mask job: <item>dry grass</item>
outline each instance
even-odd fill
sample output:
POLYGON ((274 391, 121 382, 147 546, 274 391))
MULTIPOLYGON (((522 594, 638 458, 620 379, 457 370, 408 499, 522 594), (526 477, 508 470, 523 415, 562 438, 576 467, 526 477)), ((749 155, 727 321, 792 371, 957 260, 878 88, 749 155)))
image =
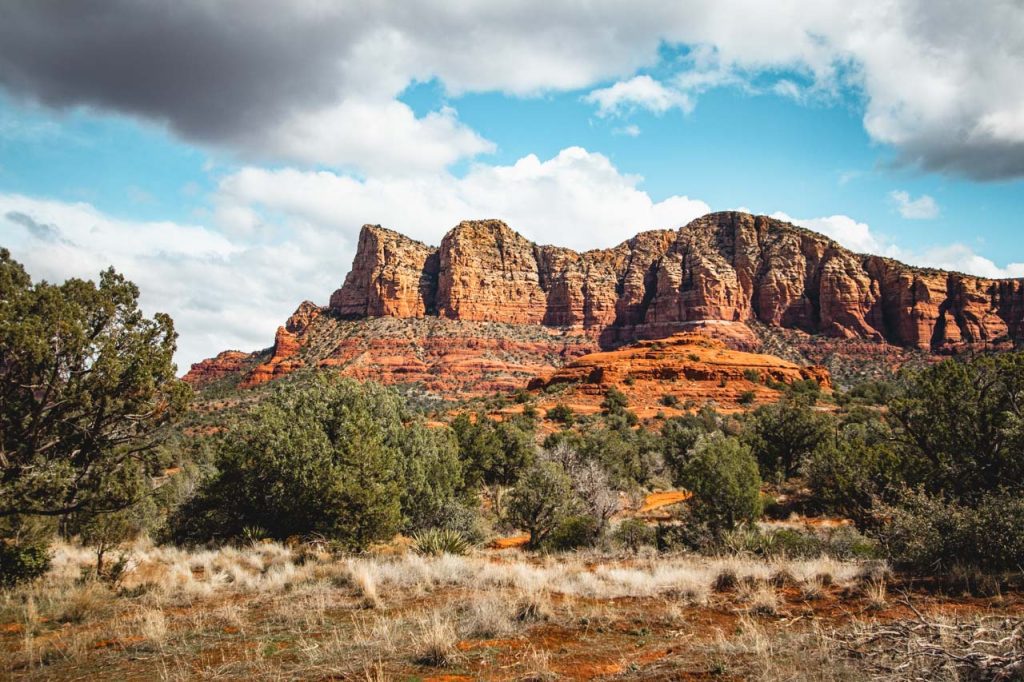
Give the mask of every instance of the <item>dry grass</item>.
POLYGON ((414 660, 418 663, 438 667, 451 665, 459 656, 457 645, 458 637, 455 626, 446 616, 439 612, 435 611, 420 621, 419 629, 414 642, 414 660))
MULTIPOLYGON (((866 618, 891 618, 898 605, 890 599, 884 610, 871 610, 874 603, 886 604, 886 569, 828 559, 790 561, 680 555, 604 556, 595 553, 537 556, 511 552, 429 557, 414 555, 341 557, 269 543, 240 548, 189 551, 141 542, 130 549, 132 559, 119 590, 81 577, 95 560, 92 553, 70 544, 55 547, 53 569, 37 583, 0 593, 0 676, 51 679, 97 677, 116 669, 138 679, 402 679, 424 675, 424 667, 442 667, 452 675, 506 679, 569 679, 584 664, 638 676, 650 666, 666 665, 665 679, 680 671, 722 671, 743 679, 864 679, 848 671, 862 671, 843 653, 842 636, 817 621, 815 613, 855 612, 866 618)), ((1004 595, 1000 608, 1013 606, 1015 595, 1004 595)))
POLYGON ((488 639, 507 636, 516 632, 518 627, 515 621, 516 612, 507 599, 494 595, 476 595, 459 611, 459 631, 465 638, 488 639))
POLYGON ((883 610, 887 604, 887 590, 885 578, 873 578, 866 581, 863 586, 863 590, 869 607, 875 610, 883 610))

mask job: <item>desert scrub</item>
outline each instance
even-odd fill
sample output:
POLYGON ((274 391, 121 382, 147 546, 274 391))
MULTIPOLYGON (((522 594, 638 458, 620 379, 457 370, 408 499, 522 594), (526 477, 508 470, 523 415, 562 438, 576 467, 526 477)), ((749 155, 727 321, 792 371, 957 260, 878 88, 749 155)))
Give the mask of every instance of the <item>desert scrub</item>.
POLYGON ((460 532, 450 529, 439 529, 433 528, 413 535, 413 550, 419 554, 429 556, 435 556, 443 554, 464 555, 470 551, 472 545, 460 532))

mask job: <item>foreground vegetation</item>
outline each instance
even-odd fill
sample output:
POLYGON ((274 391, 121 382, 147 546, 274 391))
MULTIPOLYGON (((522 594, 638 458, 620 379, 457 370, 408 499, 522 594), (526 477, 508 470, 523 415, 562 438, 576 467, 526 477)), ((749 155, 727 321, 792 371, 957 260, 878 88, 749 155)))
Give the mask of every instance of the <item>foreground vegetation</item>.
POLYGON ((671 555, 582 553, 548 558, 479 551, 469 556, 423 556, 392 545, 361 557, 337 556, 311 545, 290 548, 274 543, 191 551, 139 541, 130 546, 128 568, 116 583, 81 578, 93 572, 94 553, 77 545, 58 544, 50 572, 41 580, 4 593, 0 600, 2 674, 24 678, 230 679, 419 679, 443 673, 454 679, 532 679, 583 678, 676 679, 690 676, 772 680, 953 679, 994 679, 1024 662, 1024 603, 1015 596, 950 598, 923 592, 891 575, 880 562, 671 555), (907 652, 893 663, 893 646, 907 652))
POLYGON ((0 250, 0 591, 5 673, 58 678, 88 665, 94 676, 126 673, 146 678, 359 676, 377 679, 441 668, 476 677, 724 674, 769 679, 908 679, 1013 679, 1022 673, 1020 584, 1024 561, 1024 353, 957 359, 824 395, 813 381, 777 386, 780 402, 731 414, 664 396, 677 415, 640 422, 623 393, 609 386, 599 415, 578 415, 563 404, 542 415, 527 392, 448 413, 372 383, 362 384, 325 373, 298 373, 235 409, 194 418, 191 391, 173 376, 174 323, 139 312, 137 288, 110 270, 95 282, 35 283, 0 250), (675 491, 674 504, 652 515, 643 502, 656 491, 675 491), (526 544, 506 556, 484 547, 526 544), (591 671, 581 661, 603 661, 591 671))

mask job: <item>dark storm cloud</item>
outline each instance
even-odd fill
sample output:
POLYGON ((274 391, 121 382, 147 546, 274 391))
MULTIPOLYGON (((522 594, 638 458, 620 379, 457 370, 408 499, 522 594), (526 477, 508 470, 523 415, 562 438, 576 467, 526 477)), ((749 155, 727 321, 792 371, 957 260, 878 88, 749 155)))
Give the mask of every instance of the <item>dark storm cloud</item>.
POLYGON ((251 134, 278 120, 290 110, 338 100, 340 83, 337 56, 348 39, 344 12, 295 11, 292 4, 251 0, 212 2, 197 0, 6 0, 0 4, 0 81, 7 89, 57 107, 87 105, 163 121, 187 138, 220 142, 251 134))
POLYGON ((380 156, 392 171, 407 166, 435 169, 488 148, 452 116, 444 120, 416 119, 392 99, 414 79, 437 78, 453 92, 497 90, 518 95, 579 89, 631 75, 657 61, 658 46, 700 46, 726 76, 776 70, 808 69, 822 93, 844 88, 864 92, 864 124, 872 140, 893 146, 899 161, 933 171, 984 180, 1024 177, 1024 4, 1019 0, 954 0, 938 3, 921 0, 821 0, 768 4, 758 0, 590 0, 581 3, 544 0, 129 0, 0 0, 0 88, 59 108, 84 105, 164 122, 183 137, 271 158, 339 166, 380 156), (390 142, 399 149, 423 147, 411 154, 379 153, 390 142))

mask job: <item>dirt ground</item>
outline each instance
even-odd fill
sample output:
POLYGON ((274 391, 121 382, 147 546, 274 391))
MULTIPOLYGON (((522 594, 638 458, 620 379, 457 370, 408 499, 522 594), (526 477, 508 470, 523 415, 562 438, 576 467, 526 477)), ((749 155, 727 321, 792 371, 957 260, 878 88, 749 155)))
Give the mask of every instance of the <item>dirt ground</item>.
POLYGON ((769 562, 740 557, 528 555, 518 550, 479 550, 471 556, 337 558, 311 549, 270 546, 189 553, 167 548, 137 547, 125 578, 118 586, 78 578, 91 559, 85 549, 59 547, 54 568, 43 582, 3 594, 0 606, 1 673, 8 679, 87 680, 221 679, 408 680, 634 679, 641 680, 739 679, 820 680, 904 679, 880 674, 871 639, 909 622, 911 637, 929 622, 943 628, 1008 627, 1010 648, 1019 646, 1024 596, 995 589, 988 597, 922 588, 888 575, 885 567, 827 560, 769 562))

